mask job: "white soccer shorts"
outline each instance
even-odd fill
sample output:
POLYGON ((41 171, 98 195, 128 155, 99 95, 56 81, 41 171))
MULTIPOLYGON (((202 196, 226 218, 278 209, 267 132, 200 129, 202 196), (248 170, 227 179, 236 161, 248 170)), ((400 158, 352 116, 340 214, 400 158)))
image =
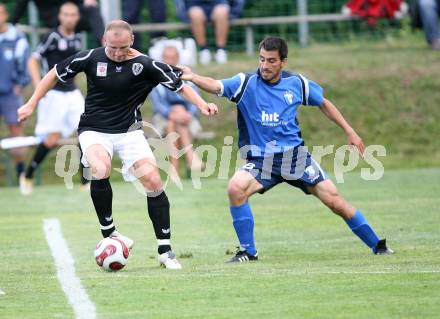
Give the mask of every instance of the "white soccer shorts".
POLYGON ((37 124, 35 130, 35 134, 40 137, 44 138, 50 133, 61 133, 62 137, 68 137, 74 133, 77 129, 81 115, 84 111, 84 99, 79 89, 73 91, 65 92, 54 90, 50 90, 41 100, 38 106, 37 124))
POLYGON ((85 167, 90 167, 85 154, 90 146, 98 144, 103 146, 112 159, 114 152, 116 152, 123 163, 122 172, 125 181, 131 182, 137 179, 131 172, 130 170, 134 163, 139 160, 147 158, 155 160, 153 153, 147 140, 144 136, 142 129, 125 133, 112 134, 93 131, 84 131, 79 136, 80 145, 84 155, 81 160, 85 167))

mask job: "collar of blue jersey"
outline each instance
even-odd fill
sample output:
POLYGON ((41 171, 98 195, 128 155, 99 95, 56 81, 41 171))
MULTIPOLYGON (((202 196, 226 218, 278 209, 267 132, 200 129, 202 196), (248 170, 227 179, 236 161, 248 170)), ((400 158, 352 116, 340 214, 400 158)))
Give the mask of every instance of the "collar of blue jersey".
POLYGON ((286 71, 283 71, 282 70, 281 75, 278 81, 274 83, 272 83, 263 79, 261 76, 260 69, 258 68, 256 72, 257 76, 261 78, 262 81, 266 84, 271 86, 275 86, 275 85, 279 84, 282 78, 290 77, 292 74, 290 72, 286 71))
POLYGON ((5 33, 1 34, 3 39, 5 40, 12 41, 16 40, 18 36, 18 33, 16 29, 12 24, 8 23, 7 26, 7 30, 5 33))

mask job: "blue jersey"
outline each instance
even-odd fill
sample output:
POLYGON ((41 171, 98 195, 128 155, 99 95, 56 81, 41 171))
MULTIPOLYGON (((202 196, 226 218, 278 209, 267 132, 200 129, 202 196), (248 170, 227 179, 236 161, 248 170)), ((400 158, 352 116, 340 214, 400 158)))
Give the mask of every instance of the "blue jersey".
POLYGON ((29 57, 29 47, 25 36, 12 25, 8 23, 7 31, 3 33, 0 33, 0 68, 1 72, 0 77, 0 94, 4 94, 11 93, 15 85, 25 86, 31 81, 27 71, 27 61, 29 57))
POLYGON ((233 77, 219 81, 221 88, 220 96, 226 97, 237 104, 237 122, 239 133, 239 145, 242 155, 247 158, 252 157, 261 157, 271 154, 283 153, 304 143, 297 118, 297 108, 301 105, 320 106, 323 102, 323 89, 316 83, 307 79, 303 75, 283 72, 279 81, 273 84, 263 80, 258 72, 248 74, 240 73, 233 77))

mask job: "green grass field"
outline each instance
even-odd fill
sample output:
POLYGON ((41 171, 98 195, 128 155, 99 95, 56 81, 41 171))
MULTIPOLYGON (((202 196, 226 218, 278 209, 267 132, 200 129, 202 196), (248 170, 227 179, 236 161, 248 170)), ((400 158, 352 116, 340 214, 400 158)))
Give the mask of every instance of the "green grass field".
POLYGON ((257 195, 251 200, 256 221, 256 239, 261 259, 257 263, 236 265, 225 264, 236 242, 228 209, 225 180, 203 179, 202 190, 194 190, 187 181, 183 191, 171 187, 166 190, 171 200, 174 248, 184 267, 181 271, 169 271, 159 268, 155 255, 155 242, 152 228, 146 214, 146 201, 130 184, 114 183, 114 216, 119 229, 136 241, 127 266, 118 273, 107 273, 98 268, 93 259, 94 247, 100 238, 97 221, 89 195, 76 190, 68 191, 62 185, 38 187, 32 197, 22 198, 16 189, 2 189, 0 193, 0 290, 6 294, 0 294, 0 318, 73 318, 74 314, 57 280, 55 265, 43 233, 43 221, 47 218, 59 218, 64 237, 75 260, 76 272, 95 307, 99 318, 426 318, 437 318, 440 311, 440 227, 438 211, 440 204, 440 169, 387 170, 382 180, 365 182, 357 172, 347 175, 345 184, 340 184, 339 189, 352 203, 361 208, 379 234, 386 237, 396 254, 392 256, 374 256, 349 230, 343 221, 333 215, 314 198, 304 196, 301 191, 281 185, 263 196, 257 195))

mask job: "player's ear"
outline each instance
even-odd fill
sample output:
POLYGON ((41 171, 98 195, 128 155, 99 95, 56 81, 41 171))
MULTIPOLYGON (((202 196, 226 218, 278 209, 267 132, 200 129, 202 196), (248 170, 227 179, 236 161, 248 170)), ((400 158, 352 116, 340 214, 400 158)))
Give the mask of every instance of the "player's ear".
POLYGON ((132 34, 131 37, 131 42, 130 46, 133 46, 134 40, 134 34, 132 34))
POLYGON ((284 68, 287 64, 287 58, 284 58, 281 62, 281 67, 284 68))

